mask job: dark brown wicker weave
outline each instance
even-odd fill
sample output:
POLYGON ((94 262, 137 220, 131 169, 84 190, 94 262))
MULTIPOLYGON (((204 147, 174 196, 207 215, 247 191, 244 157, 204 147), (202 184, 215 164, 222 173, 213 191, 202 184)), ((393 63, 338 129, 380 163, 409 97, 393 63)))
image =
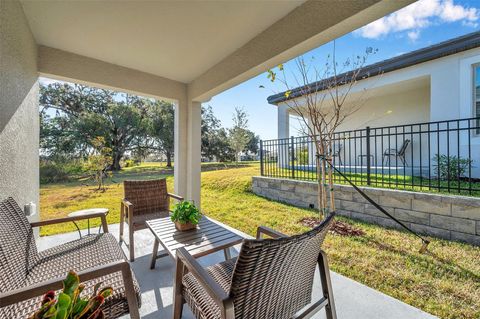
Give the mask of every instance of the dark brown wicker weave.
POLYGON ((108 231, 105 215, 99 214, 102 219, 103 228, 106 233, 95 235, 86 236, 80 239, 39 252, 37 250, 32 228, 44 225, 81 219, 81 217, 45 221, 30 224, 21 209, 11 197, 0 204, 0 319, 13 318, 26 318, 39 308, 42 294, 50 290, 56 290, 62 288, 62 281, 70 269, 79 273, 81 279, 86 285, 86 294, 91 294, 94 285, 99 282, 103 282, 105 286, 110 285, 114 288, 114 294, 106 300, 103 308, 107 318, 115 318, 130 312, 131 318, 139 318, 138 309, 141 303, 140 290, 127 261, 115 238, 108 231))
POLYGON ((159 180, 135 181, 124 181, 124 199, 121 204, 120 231, 120 244, 125 243, 124 238, 124 223, 126 222, 129 227, 129 237, 128 246, 130 254, 130 261, 134 262, 134 231, 146 228, 146 221, 159 218, 168 217, 169 215, 170 197, 179 200, 184 200, 181 196, 168 193, 167 188, 166 179, 157 179, 159 180))
POLYGON ((244 240, 238 257, 204 269, 198 263, 185 249, 177 249, 177 270, 175 282, 174 318, 181 318, 183 303, 187 303, 196 317, 201 319, 234 318, 250 319, 265 318, 303 318, 308 317, 324 308, 329 319, 336 318, 336 315, 327 258, 321 247, 322 243, 333 220, 333 213, 321 225, 304 234, 288 237, 265 227, 259 227, 256 240, 244 240), (317 263, 319 267, 324 297, 310 306, 314 275, 317 263), (276 239, 260 239, 262 234, 266 234, 276 239), (298 312, 308 305, 301 313, 298 312))

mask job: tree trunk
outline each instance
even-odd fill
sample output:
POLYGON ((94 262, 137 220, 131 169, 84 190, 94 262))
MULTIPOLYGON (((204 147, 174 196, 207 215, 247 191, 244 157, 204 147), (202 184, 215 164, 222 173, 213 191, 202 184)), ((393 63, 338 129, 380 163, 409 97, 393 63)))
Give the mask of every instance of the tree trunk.
POLYGON ((165 155, 166 155, 167 161, 167 165, 165 166, 169 167, 172 167, 172 163, 171 159, 172 155, 170 151, 167 151, 165 155))
POLYGON ((112 159, 113 160, 111 166, 110 165, 110 170, 115 171, 119 171, 121 168, 120 162, 123 156, 123 154, 122 153, 118 151, 114 151, 114 153, 112 159))

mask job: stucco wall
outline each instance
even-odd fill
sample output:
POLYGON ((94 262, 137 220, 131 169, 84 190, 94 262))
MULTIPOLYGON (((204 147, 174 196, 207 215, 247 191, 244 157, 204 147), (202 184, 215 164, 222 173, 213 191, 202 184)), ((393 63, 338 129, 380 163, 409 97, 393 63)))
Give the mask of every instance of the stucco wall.
MULTIPOLYGON (((417 232, 446 239, 468 242, 480 246, 480 198, 422 193, 365 187, 361 188, 365 192, 391 214, 417 232)), ((253 193, 271 199, 284 202, 301 207, 317 206, 317 183, 311 182, 261 177, 253 177, 253 193)), ((350 186, 342 185, 336 185, 336 206, 338 214, 372 223, 390 227, 398 228, 401 227, 375 208, 350 186)))
POLYGON ((347 118, 337 130, 342 131, 360 129, 364 129, 366 126, 377 127, 423 122, 428 122, 430 115, 430 89, 428 83, 425 86, 392 93, 378 95, 374 92, 371 93, 359 110, 347 118))
MULTIPOLYGON (((0 68, 1 72, 0 83, 0 200, 12 196, 22 206, 29 202, 39 203, 39 128, 38 105, 37 58, 37 48, 22 9, 21 4, 17 1, 0 1, 0 68)), ((38 218, 38 213, 34 218, 38 218)))

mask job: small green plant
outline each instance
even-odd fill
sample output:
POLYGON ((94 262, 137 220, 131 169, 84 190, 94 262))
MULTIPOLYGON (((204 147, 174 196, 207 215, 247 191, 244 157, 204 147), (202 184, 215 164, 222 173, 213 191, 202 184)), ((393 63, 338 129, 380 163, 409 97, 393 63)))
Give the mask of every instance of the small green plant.
POLYGON ((185 224, 190 223, 194 225, 198 224, 201 217, 201 214, 198 208, 192 203, 188 201, 182 201, 174 206, 174 208, 172 212, 171 219, 173 222, 177 222, 181 224, 185 224))
POLYGON ((92 296, 88 298, 82 298, 80 295, 86 286, 80 283, 79 276, 71 270, 63 282, 63 290, 55 297, 55 291, 49 291, 44 296, 40 308, 28 319, 104 319, 104 313, 100 308, 103 304, 106 298, 113 294, 113 288, 107 287, 99 290, 101 283, 95 284, 92 296))
POLYGON ((472 164, 473 160, 459 157, 455 156, 449 156, 442 154, 443 155, 436 154, 434 158, 433 157, 435 174, 442 180, 457 180, 465 176, 465 173, 470 165, 472 164))

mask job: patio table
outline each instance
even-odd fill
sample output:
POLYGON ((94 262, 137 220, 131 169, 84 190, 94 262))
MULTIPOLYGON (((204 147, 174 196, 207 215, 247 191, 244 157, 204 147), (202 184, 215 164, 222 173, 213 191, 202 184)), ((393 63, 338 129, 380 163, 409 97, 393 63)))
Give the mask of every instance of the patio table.
POLYGON ((147 226, 155 237, 150 268, 153 269, 155 268, 156 259, 170 255, 174 259, 176 250, 182 247, 186 249, 193 257, 199 257, 207 255, 217 251, 223 250, 226 259, 231 259, 229 248, 242 242, 243 238, 237 234, 211 219, 203 215, 196 229, 185 231, 179 231, 175 228, 175 224, 168 217, 151 220, 146 222, 147 226), (166 252, 158 254, 159 243, 161 244, 166 252))
MULTIPOLYGON (((75 211, 66 215, 69 217, 88 216, 92 215, 96 216, 96 214, 101 213, 108 215, 109 211, 109 209, 105 208, 90 208, 92 209, 87 209, 75 211)), ((72 222, 75 226, 76 227, 79 234, 80 238, 82 238, 82 234, 80 229, 76 221, 72 221, 72 222)), ((90 220, 88 217, 87 222, 88 235, 90 235, 91 234, 90 229, 90 220)), ((100 225, 98 232, 100 233, 102 226, 100 225)))

